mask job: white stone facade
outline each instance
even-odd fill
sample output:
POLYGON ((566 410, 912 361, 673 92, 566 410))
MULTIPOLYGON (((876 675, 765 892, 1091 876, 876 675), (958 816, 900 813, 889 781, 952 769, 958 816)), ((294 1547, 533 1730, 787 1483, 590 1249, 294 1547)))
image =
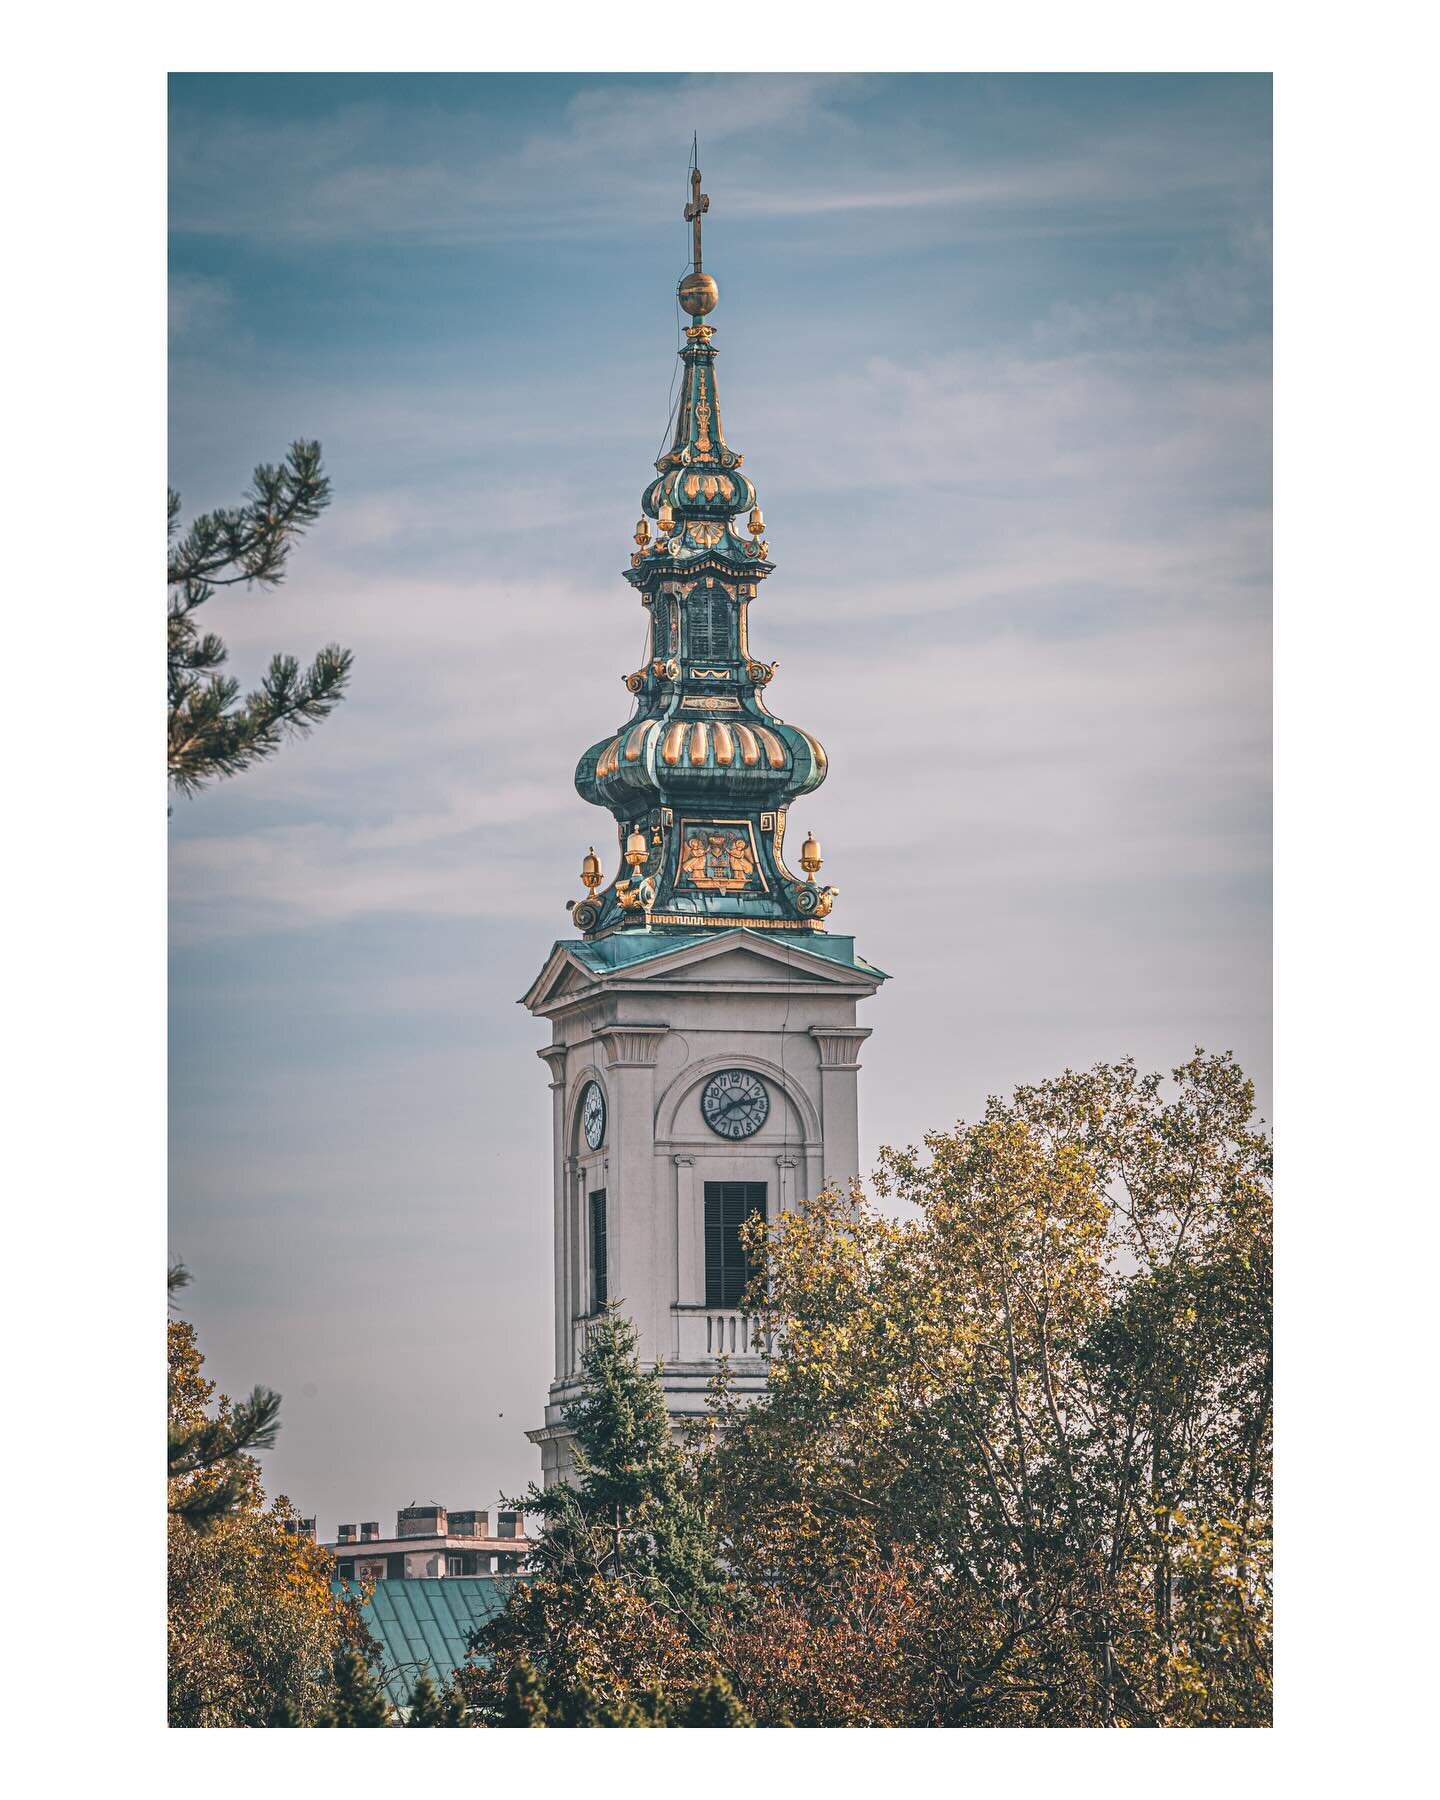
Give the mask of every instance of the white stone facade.
MULTIPOLYGON (((608 1295, 637 1326, 642 1358, 663 1361, 668 1404, 676 1423, 704 1412, 706 1388, 724 1351, 741 1390, 761 1391, 767 1364, 738 1309, 707 1305, 703 1201, 707 1182, 763 1183, 768 1218, 828 1185, 848 1185, 859 1173, 857 1089, 858 1051, 869 1030, 856 1024, 856 1003, 874 993, 884 975, 849 955, 822 954, 810 934, 734 929, 621 945, 640 954, 611 968, 597 967, 585 943, 559 943, 524 1003, 552 1023, 553 1043, 539 1053, 549 1066, 554 1104, 555 1372, 543 1428, 529 1434, 541 1449, 545 1482, 563 1479, 571 1466, 561 1407, 572 1391, 593 1300, 589 1195, 604 1190, 608 1295), (735 1142, 717 1135, 702 1117, 701 1095, 715 1073, 745 1069, 764 1082, 769 1114, 753 1135, 735 1142), (587 1145, 580 1117, 583 1095, 593 1080, 606 1098, 605 1132, 596 1149, 587 1145)), ((849 940, 831 940, 827 948, 839 953, 849 940)))

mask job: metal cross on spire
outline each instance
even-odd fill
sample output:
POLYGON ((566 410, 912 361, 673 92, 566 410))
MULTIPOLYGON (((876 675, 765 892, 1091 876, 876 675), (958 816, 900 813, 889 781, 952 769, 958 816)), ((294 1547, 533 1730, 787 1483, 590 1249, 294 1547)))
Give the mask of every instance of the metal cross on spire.
POLYGON ((685 206, 684 219, 693 226, 693 266, 696 273, 702 270, 701 227, 702 215, 709 210, 709 196, 701 193, 701 175, 698 167, 692 167, 691 176, 692 201, 685 206))

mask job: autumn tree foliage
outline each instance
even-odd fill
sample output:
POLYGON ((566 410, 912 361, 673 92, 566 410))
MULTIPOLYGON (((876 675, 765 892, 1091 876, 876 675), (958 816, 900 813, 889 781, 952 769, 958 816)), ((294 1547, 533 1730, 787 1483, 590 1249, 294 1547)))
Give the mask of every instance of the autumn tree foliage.
MULTIPOLYGON (((891 1723, 946 1725, 1252 1725, 1269 1723, 1271 1458, 1270 1143, 1254 1122, 1253 1089, 1231 1057, 1197 1055, 1166 1084, 1124 1061, 992 1098, 981 1121, 927 1137, 925 1149, 883 1153, 881 1190, 918 1210, 903 1221, 880 1214, 859 1195, 824 1194, 756 1239, 765 1264, 758 1289, 784 1336, 764 1403, 727 1413, 703 1480, 728 1560, 760 1601, 743 1655, 747 1670, 760 1667, 755 1621, 770 1617, 770 1685, 833 1687, 842 1644, 887 1646, 875 1674, 891 1723)), ((854 1696, 814 1701, 840 1723, 854 1696)))
POLYGON ((205 1376, 192 1324, 175 1318, 168 1323, 170 1472, 168 1483, 167 1559, 168 1715, 172 1727, 259 1727, 371 1722, 336 1716, 336 1658, 352 1651, 363 1660, 373 1648, 355 1602, 332 1592, 333 1564, 327 1551, 285 1526, 296 1517, 283 1496, 267 1507, 257 1464, 241 1445, 256 1446, 254 1401, 235 1406, 205 1376))

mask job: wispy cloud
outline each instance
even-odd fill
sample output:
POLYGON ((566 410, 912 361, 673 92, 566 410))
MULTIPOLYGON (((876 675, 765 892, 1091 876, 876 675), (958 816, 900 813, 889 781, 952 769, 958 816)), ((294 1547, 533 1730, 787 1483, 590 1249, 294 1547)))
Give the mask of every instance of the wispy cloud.
POLYGON ((1125 215, 1175 196, 1208 193, 1232 207, 1266 179, 1265 145, 1253 134, 1239 140, 1212 108, 1178 104, 1163 133, 1050 109, 1039 137, 985 132, 988 109, 936 111, 878 136, 869 129, 872 109, 897 90, 893 78, 830 75, 696 76, 652 85, 639 78, 604 80, 522 127, 482 89, 471 104, 434 105, 422 111, 371 100, 305 119, 189 116, 182 86, 172 140, 176 232, 317 242, 398 239, 447 245, 608 237, 633 229, 638 216, 673 213, 691 128, 698 128, 707 162, 724 170, 725 205, 733 218, 754 223, 851 213, 928 215, 930 235, 998 218, 1036 230, 1036 213, 1058 213, 1049 230, 1112 230, 1125 215))
POLYGON ((227 284, 213 279, 179 272, 172 275, 168 286, 169 328, 172 343, 215 330, 228 317, 232 296, 227 284))

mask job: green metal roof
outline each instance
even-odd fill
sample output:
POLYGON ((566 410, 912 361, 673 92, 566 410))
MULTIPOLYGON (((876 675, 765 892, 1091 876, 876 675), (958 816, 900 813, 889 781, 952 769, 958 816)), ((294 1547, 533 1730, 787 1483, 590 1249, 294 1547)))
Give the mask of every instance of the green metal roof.
MULTIPOLYGON (((407 1707, 422 1667, 439 1687, 466 1661, 467 1635, 502 1610, 517 1576, 485 1576, 377 1580, 363 1616, 382 1653, 382 1680, 389 1699, 398 1707, 407 1707)), ((337 1590, 348 1584, 336 1582, 337 1590)))
MULTIPOLYGON (((650 931, 617 932, 594 940, 559 940, 577 959, 599 975, 684 948, 714 942, 718 934, 713 929, 695 932, 650 931)), ((803 943, 788 939, 783 948, 820 957, 887 980, 886 973, 854 953, 854 935, 813 932, 804 935, 803 943)), ((734 931, 741 934, 745 927, 737 926, 734 931)))
POLYGON ((633 932, 616 932, 596 940, 561 940, 567 950, 596 973, 603 973, 714 939, 711 931, 669 933, 633 932))

